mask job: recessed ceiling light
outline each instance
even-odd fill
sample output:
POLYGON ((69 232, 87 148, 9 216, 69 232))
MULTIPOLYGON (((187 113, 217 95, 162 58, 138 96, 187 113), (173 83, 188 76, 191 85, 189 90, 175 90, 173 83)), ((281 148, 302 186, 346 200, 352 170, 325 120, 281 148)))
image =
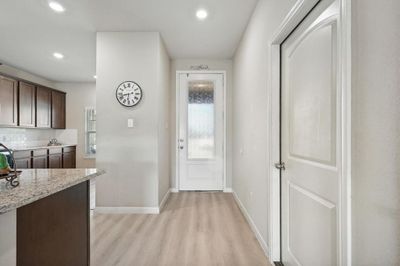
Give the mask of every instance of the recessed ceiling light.
POLYGON ((64 55, 60 53, 56 52, 52 54, 54 55, 53 56, 58 59, 63 59, 64 57, 64 55))
POLYGON ((197 9, 196 15, 199 20, 203 20, 207 18, 208 16, 208 12, 204 9, 199 9, 198 11, 197 9))
POLYGON ((97 79, 97 75, 92 76, 95 78, 93 79, 97 79))
POLYGON ((65 11, 65 9, 60 3, 52 1, 53 2, 49 2, 49 7, 55 11, 56 12, 60 13, 65 11))

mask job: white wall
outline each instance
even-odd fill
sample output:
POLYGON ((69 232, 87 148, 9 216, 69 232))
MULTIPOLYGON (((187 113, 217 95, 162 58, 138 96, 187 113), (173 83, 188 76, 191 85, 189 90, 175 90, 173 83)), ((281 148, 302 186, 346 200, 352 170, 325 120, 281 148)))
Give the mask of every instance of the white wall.
POLYGON ((29 73, 13 67, 6 65, 0 65, 0 73, 6 74, 15 77, 36 83, 45 86, 53 88, 55 84, 51 81, 33 74, 29 73))
POLYGON ((162 39, 159 43, 158 74, 158 85, 159 89, 158 100, 158 115, 159 119, 158 128, 158 161, 159 165, 158 170, 159 181, 158 194, 159 205, 170 188, 170 123, 169 117, 170 111, 170 59, 162 39))
MULTIPOLYGON (((107 173, 96 180, 97 206, 104 207, 158 207, 159 165, 158 159, 159 139, 159 124, 160 120, 158 106, 162 92, 160 90, 161 69, 166 68, 158 66, 161 62, 160 55, 160 44, 161 38, 159 33, 101 32, 97 34, 97 88, 96 92, 97 118, 97 147, 98 151, 96 161, 98 168, 105 169, 107 173), (127 108, 119 104, 115 98, 115 90, 120 83, 127 80, 133 80, 141 86, 144 94, 142 102, 134 108, 127 108), (135 128, 127 128, 127 118, 135 118, 135 128)), ((162 89, 169 90, 168 82, 162 89)))
POLYGON ((96 163, 94 158, 87 158, 85 151, 85 107, 96 107, 96 86, 95 81, 91 83, 56 83, 55 88, 67 92, 66 103, 66 129, 76 129, 78 134, 77 149, 76 158, 77 156, 77 168, 96 168, 96 163))
POLYGON ((269 171, 268 136, 269 132, 268 123, 268 85, 269 80, 270 48, 271 38, 280 24, 295 2, 294 0, 260 0, 249 23, 244 35, 234 57, 233 68, 233 147, 233 189, 251 217, 267 245, 270 246, 269 239, 269 171))
POLYGON ((352 95, 353 101, 353 136, 352 173, 353 265, 400 265, 400 127, 400 5, 400 0, 352 0, 352 17, 353 91, 352 95))
POLYGON ((191 66, 205 65, 209 66, 209 70, 218 71, 226 71, 226 88, 227 96, 226 94, 227 111, 226 115, 227 119, 227 141, 226 145, 227 151, 227 187, 232 188, 232 93, 233 89, 232 78, 232 60, 222 60, 200 59, 178 59, 172 61, 171 70, 171 118, 171 169, 171 187, 176 188, 176 149, 175 145, 176 141, 176 72, 179 71, 191 70, 191 66))
POLYGON ((16 231, 17 227, 17 223, 16 219, 17 217, 17 213, 16 209, 6 213, 0 214, 0 237, 1 235, 0 242, 0 265, 16 265, 17 253, 16 246, 17 248, 17 233, 16 231))

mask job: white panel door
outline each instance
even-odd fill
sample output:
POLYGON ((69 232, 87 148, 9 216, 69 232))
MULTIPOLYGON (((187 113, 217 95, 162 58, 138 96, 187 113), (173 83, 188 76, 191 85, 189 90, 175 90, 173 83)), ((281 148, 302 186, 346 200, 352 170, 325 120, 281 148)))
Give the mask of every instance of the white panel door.
POLYGON ((224 160, 223 145, 224 138, 223 105, 223 82, 224 78, 223 74, 179 74, 179 135, 178 140, 179 162, 179 190, 223 190, 223 165, 224 160))
POLYGON ((339 259, 339 219, 338 215, 341 150, 341 142, 340 85, 337 67, 338 29, 338 5, 336 1, 322 0, 285 41, 281 47, 281 109, 281 156, 286 169, 281 171, 282 181, 282 261, 285 265, 296 265, 319 266, 338 265, 339 259))

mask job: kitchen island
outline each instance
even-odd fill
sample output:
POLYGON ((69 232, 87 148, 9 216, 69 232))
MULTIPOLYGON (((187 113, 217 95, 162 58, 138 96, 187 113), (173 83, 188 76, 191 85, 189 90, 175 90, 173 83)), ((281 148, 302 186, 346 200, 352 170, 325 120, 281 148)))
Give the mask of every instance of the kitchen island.
POLYGON ((90 265, 90 233, 89 180, 105 172, 94 169, 24 169, 19 178, 20 185, 15 188, 10 187, 5 180, 0 180, 0 265, 42 265, 90 265))

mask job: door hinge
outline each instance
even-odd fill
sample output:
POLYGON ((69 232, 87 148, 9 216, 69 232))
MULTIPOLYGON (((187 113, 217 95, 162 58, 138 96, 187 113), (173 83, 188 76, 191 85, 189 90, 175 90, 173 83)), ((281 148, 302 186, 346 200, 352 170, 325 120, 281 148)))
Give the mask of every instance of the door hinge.
POLYGON ((279 169, 280 170, 285 170, 285 163, 283 162, 279 162, 281 163, 275 163, 275 168, 279 169))

